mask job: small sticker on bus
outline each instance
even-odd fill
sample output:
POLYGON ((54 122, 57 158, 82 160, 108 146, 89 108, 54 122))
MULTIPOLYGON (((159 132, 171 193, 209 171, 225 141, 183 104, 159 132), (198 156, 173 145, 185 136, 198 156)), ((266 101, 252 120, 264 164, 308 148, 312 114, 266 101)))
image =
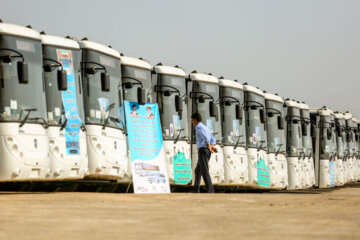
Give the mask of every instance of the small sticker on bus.
POLYGON ((101 119, 101 111, 97 110, 96 111, 96 118, 101 119))
POLYGON ((11 108, 9 106, 5 106, 5 110, 4 115, 5 117, 10 116, 11 116, 11 108))
POLYGON ((95 118, 95 110, 94 109, 90 109, 90 116, 91 118, 95 118))
POLYGON ((53 112, 48 112, 48 121, 53 121, 53 112))
POLYGON ((10 100, 10 108, 13 109, 17 109, 18 108, 17 105, 17 100, 10 100))
POLYGON ((56 107, 55 108, 55 116, 60 116, 61 114, 60 108, 56 107))

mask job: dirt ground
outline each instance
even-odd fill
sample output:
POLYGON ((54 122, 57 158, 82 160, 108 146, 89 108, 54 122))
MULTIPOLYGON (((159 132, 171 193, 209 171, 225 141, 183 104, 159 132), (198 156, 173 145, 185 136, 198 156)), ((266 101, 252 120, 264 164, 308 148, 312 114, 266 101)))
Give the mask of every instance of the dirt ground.
POLYGON ((203 194, 175 193, 168 195, 143 195, 100 193, 0 193, 0 239, 77 239, 81 240, 100 239, 211 239, 340 239, 360 239, 360 188, 356 186, 351 188, 344 188, 331 191, 303 193, 261 193, 217 194, 213 195, 203 194))

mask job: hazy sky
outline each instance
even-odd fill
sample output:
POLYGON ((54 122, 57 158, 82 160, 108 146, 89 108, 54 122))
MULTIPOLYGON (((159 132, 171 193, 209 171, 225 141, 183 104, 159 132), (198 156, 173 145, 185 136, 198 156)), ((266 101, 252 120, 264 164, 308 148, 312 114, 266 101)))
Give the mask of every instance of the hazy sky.
POLYGON ((267 91, 308 103, 312 107, 328 106, 334 110, 349 111, 360 118, 360 1, 340 0, 295 1, 283 0, 244 1, 208 0, 177 1, 163 0, 133 0, 129 1, 111 0, 94 1, 84 0, 39 1, 35 0, 0 0, 0 17, 3 21, 23 25, 31 24, 34 29, 54 35, 64 36, 69 35, 80 39, 84 37, 113 47, 129 56, 147 58, 152 65, 161 62, 168 65, 180 65, 188 72, 195 69, 199 72, 211 73, 231 79, 237 79, 242 83, 246 82, 267 91))

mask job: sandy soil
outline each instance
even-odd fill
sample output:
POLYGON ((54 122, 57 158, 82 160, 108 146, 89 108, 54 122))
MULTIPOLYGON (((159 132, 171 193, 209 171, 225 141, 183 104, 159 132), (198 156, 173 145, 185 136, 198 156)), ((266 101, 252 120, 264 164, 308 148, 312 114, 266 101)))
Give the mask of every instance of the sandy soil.
POLYGON ((145 195, 98 193, 0 193, 0 239, 111 239, 253 239, 360 239, 360 187, 354 187, 319 193, 315 191, 310 194, 298 193, 214 194, 216 195, 182 193, 167 195, 145 195))

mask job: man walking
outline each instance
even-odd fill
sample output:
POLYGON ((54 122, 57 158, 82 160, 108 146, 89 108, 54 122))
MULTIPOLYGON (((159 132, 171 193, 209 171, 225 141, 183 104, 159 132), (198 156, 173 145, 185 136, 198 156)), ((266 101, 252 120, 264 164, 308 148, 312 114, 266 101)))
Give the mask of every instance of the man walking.
POLYGON ((196 131, 196 143, 198 151, 198 160, 197 165, 195 169, 195 192, 200 194, 200 188, 201 176, 202 176, 209 193, 214 193, 214 189, 212 183, 209 171, 208 163, 212 152, 216 152, 214 145, 216 142, 209 129, 201 122, 202 120, 200 113, 195 113, 191 115, 192 123, 196 131))

